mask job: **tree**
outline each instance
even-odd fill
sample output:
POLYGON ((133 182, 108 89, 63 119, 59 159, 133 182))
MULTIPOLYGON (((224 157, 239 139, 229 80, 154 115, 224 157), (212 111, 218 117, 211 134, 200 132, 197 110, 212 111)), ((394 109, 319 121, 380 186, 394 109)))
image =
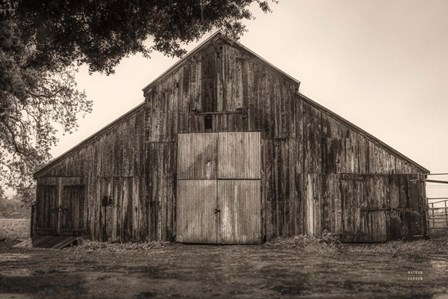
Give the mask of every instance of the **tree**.
POLYGON ((111 74, 122 58, 137 53, 142 53, 149 58, 152 51, 158 51, 169 56, 182 56, 185 52, 182 46, 198 39, 211 30, 220 30, 234 38, 238 37, 246 30, 242 22, 253 18, 249 5, 256 3, 264 13, 270 11, 268 2, 259 0, 108 0, 0 0, 0 172, 0 196, 6 186, 17 190, 26 198, 32 198, 31 191, 33 187, 32 173, 37 167, 50 159, 49 149, 57 143, 56 132, 61 126, 65 133, 75 130, 78 116, 91 111, 92 104, 83 92, 78 90, 74 78, 77 65, 88 64, 90 71, 111 74))
POLYGON ((32 199, 33 184, 32 173, 37 167, 50 159, 49 149, 57 142, 55 124, 62 126, 65 132, 71 132, 76 126, 77 115, 81 112, 88 113, 91 109, 91 103, 82 91, 77 91, 73 68, 55 65, 50 67, 35 67, 31 65, 35 52, 34 40, 20 38, 20 30, 16 22, 3 18, 0 22, 0 153, 0 195, 3 195, 4 187, 15 188, 27 202, 32 199))

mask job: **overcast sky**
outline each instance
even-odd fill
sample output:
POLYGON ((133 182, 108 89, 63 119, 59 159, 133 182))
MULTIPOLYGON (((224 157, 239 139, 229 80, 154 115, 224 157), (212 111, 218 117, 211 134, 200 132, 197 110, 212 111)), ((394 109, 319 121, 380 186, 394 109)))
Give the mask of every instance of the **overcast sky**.
MULTIPOLYGON (((367 131, 433 172, 448 172, 448 8, 447 0, 280 0, 278 4, 272 4, 273 14, 263 14, 254 6, 256 20, 247 22, 248 32, 240 39, 241 43, 302 83, 299 91, 367 131)), ((124 59, 116 69, 115 75, 107 76, 99 74, 89 75, 86 67, 82 67, 77 77, 79 87, 86 90, 87 95, 94 103, 93 112, 79 121, 79 130, 73 134, 60 137, 60 144, 51 151, 54 157, 69 149, 144 100, 141 89, 176 62, 155 52, 149 61, 138 55, 124 59)), ((196 43, 186 48, 193 49, 196 43)))

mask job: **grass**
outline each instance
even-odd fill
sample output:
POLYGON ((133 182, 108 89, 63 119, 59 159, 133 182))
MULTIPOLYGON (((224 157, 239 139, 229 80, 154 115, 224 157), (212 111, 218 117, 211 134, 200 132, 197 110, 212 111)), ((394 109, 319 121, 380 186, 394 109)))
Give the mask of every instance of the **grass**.
POLYGON ((276 238, 266 243, 267 246, 272 246, 289 247, 298 249, 303 252, 320 253, 328 253, 337 252, 341 251, 344 246, 338 239, 336 236, 326 231, 325 231, 319 236, 297 235, 297 236, 286 238, 276 238))
POLYGON ((129 251, 140 252, 150 251, 151 250, 164 247, 168 242, 155 242, 157 241, 149 242, 129 242, 125 243, 111 242, 100 242, 87 240, 83 240, 81 244, 77 246, 66 248, 69 250, 75 251, 96 252, 106 252, 117 253, 129 251))
POLYGON ((386 254, 415 255, 439 254, 448 255, 448 239, 447 235, 442 237, 436 237, 425 240, 405 241, 392 241, 385 243, 378 244, 354 245, 347 245, 349 252, 357 253, 372 254, 383 253, 381 254, 386 254))
POLYGON ((386 243, 341 243, 336 236, 328 232, 324 231, 320 236, 314 236, 302 235, 286 238, 276 238, 265 244, 268 246, 278 246, 295 248, 301 252, 318 253, 336 253, 359 254, 387 254, 394 255, 398 254, 403 255, 426 255, 430 254, 441 255, 448 255, 448 236, 433 237, 427 240, 403 241, 390 241, 386 243))
MULTIPOLYGON (((426 240, 404 241, 390 241, 386 243, 341 243, 336 235, 325 231, 319 236, 298 235, 291 237, 274 239, 264 244, 264 246, 273 247, 292 248, 300 252, 322 254, 331 254, 335 253, 346 254, 363 254, 367 255, 372 254, 403 255, 420 255, 424 256, 431 255, 444 255, 448 257, 448 235, 433 237, 426 240)), ((142 253, 167 246, 170 242, 129 242, 125 243, 111 242, 99 242, 87 240, 83 240, 80 245, 67 248, 65 250, 76 252, 85 252, 89 253, 98 252, 123 253, 123 252, 142 253)), ((7 239, 0 241, 0 247, 8 247, 13 245, 18 242, 7 239)))

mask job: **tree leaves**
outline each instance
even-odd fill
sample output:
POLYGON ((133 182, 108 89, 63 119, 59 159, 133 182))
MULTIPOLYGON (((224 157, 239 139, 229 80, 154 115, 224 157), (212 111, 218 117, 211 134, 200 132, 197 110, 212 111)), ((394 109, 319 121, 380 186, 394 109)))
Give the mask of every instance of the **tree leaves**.
POLYGON ((0 143, 0 170, 2 174, 0 178, 0 189, 7 187, 20 191, 25 201, 32 201, 33 184, 32 173, 37 167, 50 159, 49 150, 57 143, 55 125, 59 125, 66 132, 72 132, 76 127, 78 114, 91 112, 92 103, 88 101, 85 94, 77 89, 74 77, 75 69, 71 67, 61 67, 51 66, 52 72, 46 67, 36 67, 32 62, 36 54, 35 40, 21 38, 21 32, 17 23, 12 19, 1 19, 0 24, 0 143))
POLYGON ((182 46, 198 39, 211 30, 219 30, 236 39, 246 30, 242 21, 254 18, 248 7, 255 2, 264 13, 270 11, 268 1, 252 0, 111 0, 0 0, 0 172, 0 197, 5 186, 19 190, 27 201, 31 201, 33 187, 32 172, 50 158, 49 149, 55 145, 57 128, 69 133, 76 128, 78 116, 91 112, 92 102, 87 99, 85 93, 78 90, 74 76, 77 65, 88 64, 90 72, 100 72, 111 74, 122 58, 139 52, 148 58, 153 50, 169 56, 182 56, 185 52, 182 46), (152 44, 147 44, 148 37, 152 37, 152 44))
POLYGON ((38 61, 46 64, 69 65, 73 62, 80 64, 85 63, 89 65, 92 72, 96 71, 110 73, 123 57, 140 52, 147 55, 152 51, 158 51, 170 56, 182 56, 185 52, 182 45, 198 39, 206 33, 214 29, 219 29, 234 37, 241 35, 246 30, 241 21, 254 18, 248 8, 253 2, 257 3, 262 10, 266 12, 270 9, 267 1, 241 0, 217 0, 213 1, 197 0, 190 1, 176 0, 132 0, 128 1, 116 0, 83 0, 73 1, 49 0, 45 1, 21 0, 17 8, 17 14, 21 21, 21 26, 27 34, 36 35, 38 50, 38 61), (150 37, 154 37, 152 46, 146 46, 144 42, 150 37))

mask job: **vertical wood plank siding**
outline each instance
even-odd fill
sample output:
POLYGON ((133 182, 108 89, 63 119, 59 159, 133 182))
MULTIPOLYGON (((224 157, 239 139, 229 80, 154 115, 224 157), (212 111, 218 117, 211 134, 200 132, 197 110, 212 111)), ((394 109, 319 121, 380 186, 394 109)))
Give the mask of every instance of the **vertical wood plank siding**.
MULTIPOLYGON (((209 178, 216 176, 213 156, 203 156, 205 169, 188 169, 188 163, 176 174, 178 159, 186 161, 196 155, 177 157, 177 139, 179 133, 255 131, 261 132, 261 178, 262 232, 265 240, 277 236, 289 236, 304 233, 318 234, 325 230, 358 238, 365 233, 377 239, 384 239, 383 227, 373 232, 368 230, 382 225, 385 217, 387 240, 427 231, 424 219, 424 183, 409 181, 426 172, 374 138, 298 93, 299 84, 243 48, 220 38, 214 38, 144 90, 146 103, 110 127, 37 174, 37 178, 79 176, 84 178, 85 196, 84 226, 89 237, 98 240, 174 240, 176 231, 176 195, 180 196, 175 184, 176 178, 193 174, 209 178), (112 207, 102 207, 101 198, 107 194, 113 198, 112 207), (211 122, 206 125, 205 116, 208 112, 211 122), (367 212, 363 208, 372 209, 367 212)), ((213 140, 203 140, 203 147, 212 146, 213 140)))
POLYGON ((229 132, 231 133, 219 133, 218 162, 218 179, 260 179, 260 139, 258 133, 251 133, 241 134, 229 132))
POLYGON ((82 229, 84 224, 83 217, 83 202, 84 198, 83 193, 84 191, 82 186, 64 186, 62 193, 62 202, 61 204, 62 210, 61 229, 78 230, 82 229))
POLYGON ((218 138, 217 134, 180 134, 178 137, 178 158, 177 179, 217 179, 217 163, 218 159, 217 154, 218 138))
MULTIPOLYGON (((146 169, 146 148, 144 132, 145 110, 142 105, 107 129, 84 143, 79 147, 37 174, 37 184, 46 184, 50 178, 62 178, 61 188, 71 188, 70 186, 79 185, 79 180, 69 179, 73 177, 81 177, 84 187, 83 191, 84 201, 82 213, 79 217, 80 225, 85 231, 85 235, 95 240, 119 240, 124 241, 149 239, 147 217, 149 208, 146 187, 147 178, 146 169), (102 205, 103 196, 110 196, 112 200, 111 204, 107 206, 102 205)), ((61 198, 67 200, 67 195, 63 194, 61 198)))
POLYGON ((178 188, 177 196, 178 200, 177 211, 177 230, 178 234, 176 240, 179 242, 214 243, 218 243, 218 221, 216 221, 215 209, 217 206, 217 201, 216 197, 217 191, 217 180, 180 180, 178 183, 178 188))
POLYGON ((227 244, 255 244, 259 243, 260 239, 261 226, 259 214, 261 210, 260 203, 260 180, 218 180, 218 205, 221 209, 220 216, 220 243, 227 244))
POLYGON ((37 226, 39 229, 37 233, 54 233, 57 229, 57 213, 54 213, 58 210, 57 197, 57 189, 56 185, 38 185, 37 189, 37 193, 38 199, 36 203, 37 211, 37 226))

